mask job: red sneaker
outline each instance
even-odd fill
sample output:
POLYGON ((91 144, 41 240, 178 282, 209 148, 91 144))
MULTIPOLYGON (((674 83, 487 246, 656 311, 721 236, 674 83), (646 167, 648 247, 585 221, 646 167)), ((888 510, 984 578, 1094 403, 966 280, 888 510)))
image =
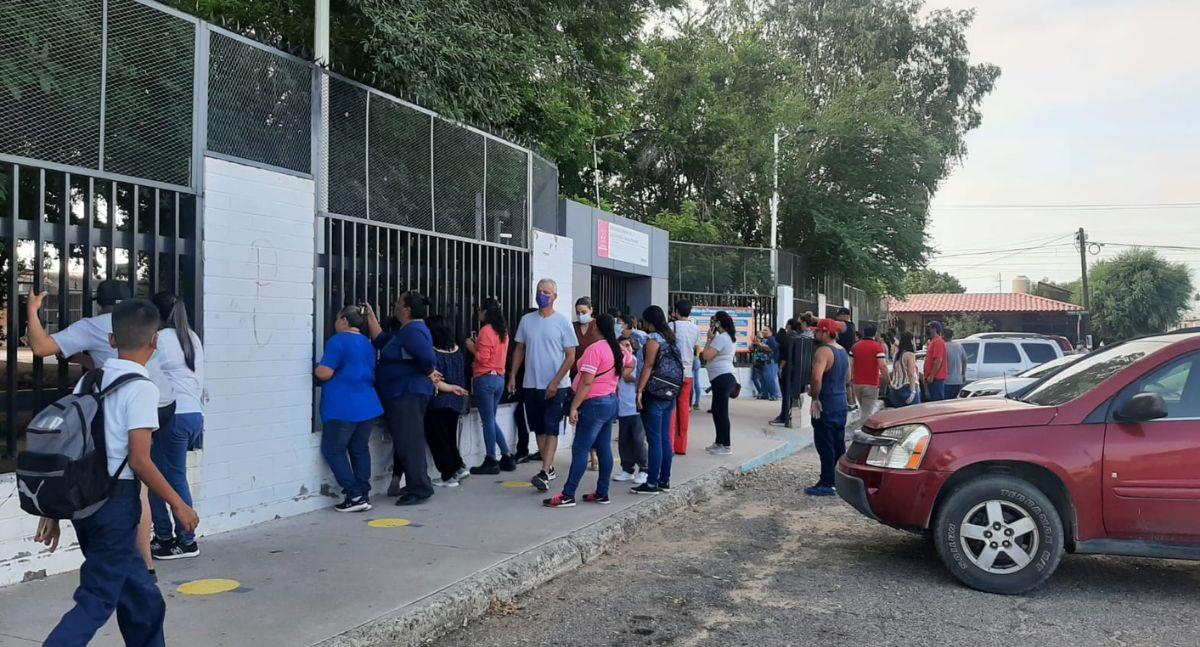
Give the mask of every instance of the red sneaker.
POLYGON ((543 506, 552 508, 569 507, 574 507, 576 504, 575 498, 561 493, 559 493, 543 501, 543 506))
POLYGON ((586 494, 582 497, 585 502, 601 504, 602 505, 606 505, 610 503, 610 498, 606 495, 600 495, 597 493, 589 493, 591 494, 586 494))

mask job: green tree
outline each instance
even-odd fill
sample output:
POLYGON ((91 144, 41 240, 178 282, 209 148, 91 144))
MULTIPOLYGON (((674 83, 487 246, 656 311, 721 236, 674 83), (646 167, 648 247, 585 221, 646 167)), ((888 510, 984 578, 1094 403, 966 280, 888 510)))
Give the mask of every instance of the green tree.
POLYGON ((963 151, 962 136, 980 122, 979 102, 992 88, 999 71, 993 65, 971 65, 964 37, 972 12, 924 11, 921 2, 909 0, 857 0, 740 2, 715 0, 702 16, 686 16, 669 32, 657 32, 647 39, 640 60, 647 77, 637 92, 636 121, 651 132, 622 144, 626 159, 615 187, 622 210, 645 218, 660 211, 678 212, 683 201, 696 201, 701 218, 717 221, 731 244, 769 245, 774 133, 784 135, 780 158, 780 246, 801 253, 813 269, 843 275, 847 282, 898 292, 905 270, 924 263, 929 199, 963 151))
POLYGON ((1182 263, 1172 263, 1162 258, 1153 250, 1135 249, 1124 252, 1112 259, 1094 263, 1089 272, 1092 333, 1107 344, 1141 335, 1163 332, 1179 322, 1194 300, 1194 288, 1190 269, 1182 263))
POLYGON ((991 321, 984 319, 978 314, 972 313, 948 317, 945 323, 946 327, 954 331, 955 338, 960 339, 974 334, 990 332, 994 331, 994 325, 991 321))
POLYGON ((904 294, 961 293, 965 293, 966 289, 957 278, 948 273, 940 272, 932 269, 925 268, 912 270, 905 274, 900 287, 904 294))

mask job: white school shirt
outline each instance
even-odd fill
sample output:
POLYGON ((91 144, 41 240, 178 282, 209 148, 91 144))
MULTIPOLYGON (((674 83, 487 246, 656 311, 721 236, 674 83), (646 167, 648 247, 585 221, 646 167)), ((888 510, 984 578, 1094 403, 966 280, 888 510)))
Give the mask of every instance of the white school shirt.
POLYGON ((157 349, 154 356, 159 359, 159 367, 173 390, 176 404, 175 414, 203 413, 204 371, 204 351, 200 340, 194 331, 189 331, 194 350, 195 370, 189 369, 176 330, 171 327, 159 331, 157 349))
MULTIPOLYGON (((82 319, 71 324, 65 329, 51 335, 57 344, 63 357, 68 358, 82 352, 89 353, 96 367, 103 367, 108 360, 117 358, 117 350, 111 346, 109 339, 112 329, 112 317, 111 312, 82 319)), ((146 366, 150 378, 158 389, 158 406, 162 407, 174 402, 176 398, 173 387, 161 367, 162 359, 156 351, 146 366)))
MULTIPOLYGON (((157 388, 152 381, 138 380, 125 385, 104 400, 104 418, 107 465, 109 474, 113 474, 129 456, 129 431, 136 429, 147 429, 154 430, 158 428, 157 402, 159 397, 157 388)), ((106 387, 123 374, 133 373, 149 377, 146 367, 132 361, 112 357, 103 364, 104 377, 101 387, 106 387)), ((135 478, 132 471, 127 464, 118 478, 128 480, 135 478)), ((75 388, 76 393, 80 392, 82 381, 75 388)))
POLYGON ((699 327, 689 319, 687 320, 677 320, 669 323, 676 338, 676 347, 680 352, 683 370, 685 377, 691 372, 700 338, 700 332, 699 327))

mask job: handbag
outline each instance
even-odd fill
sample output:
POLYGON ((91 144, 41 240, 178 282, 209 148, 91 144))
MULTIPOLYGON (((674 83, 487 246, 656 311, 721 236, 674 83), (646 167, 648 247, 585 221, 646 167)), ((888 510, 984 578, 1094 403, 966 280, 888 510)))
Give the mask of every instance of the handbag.
POLYGON ((657 355, 651 376, 645 387, 644 392, 653 397, 668 400, 673 400, 678 397, 684 380, 681 356, 675 344, 660 342, 660 351, 657 355), (663 348, 667 348, 666 352, 662 352, 663 348))

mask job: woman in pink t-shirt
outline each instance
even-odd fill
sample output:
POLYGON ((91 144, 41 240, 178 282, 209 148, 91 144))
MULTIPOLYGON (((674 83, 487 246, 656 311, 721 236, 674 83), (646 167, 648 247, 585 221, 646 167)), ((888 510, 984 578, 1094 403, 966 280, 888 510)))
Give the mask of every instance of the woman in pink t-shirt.
POLYGON ((596 492, 582 496, 584 501, 605 504, 609 503, 608 490, 613 464, 611 443, 612 423, 618 412, 617 386, 622 375, 632 372, 636 366, 635 358, 619 346, 615 330, 615 320, 610 314, 599 315, 595 323, 602 338, 585 348, 578 364, 578 372, 572 386, 574 395, 570 411, 570 420, 575 426, 570 472, 562 492, 544 501, 546 507, 575 507, 575 492, 586 470, 590 451, 595 450, 599 460, 598 482, 596 492))

